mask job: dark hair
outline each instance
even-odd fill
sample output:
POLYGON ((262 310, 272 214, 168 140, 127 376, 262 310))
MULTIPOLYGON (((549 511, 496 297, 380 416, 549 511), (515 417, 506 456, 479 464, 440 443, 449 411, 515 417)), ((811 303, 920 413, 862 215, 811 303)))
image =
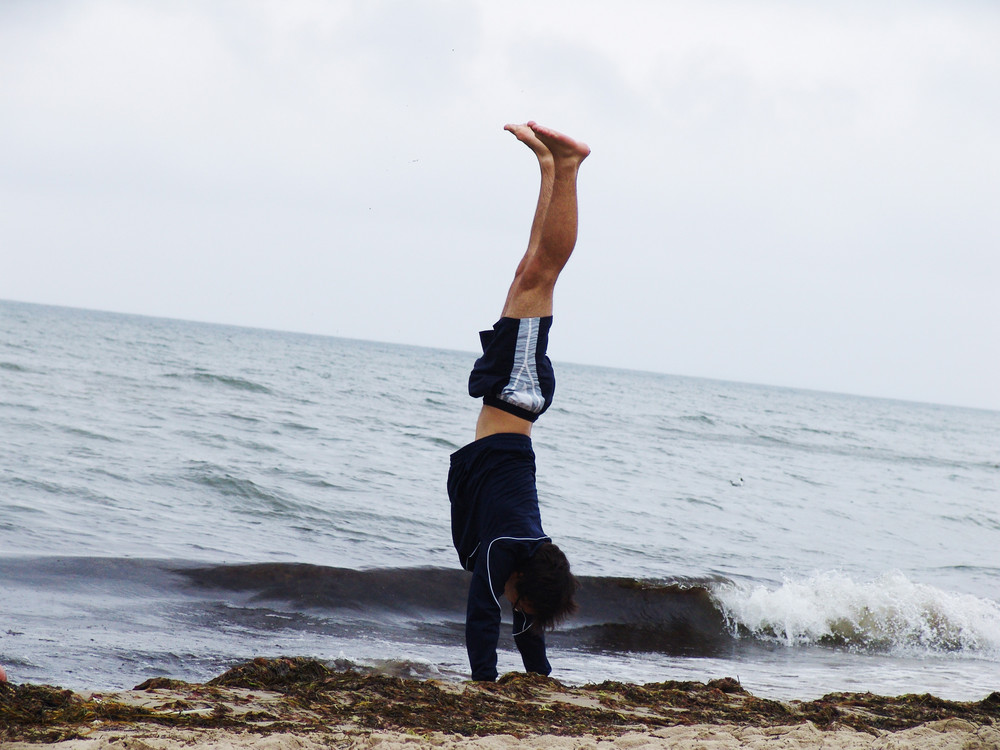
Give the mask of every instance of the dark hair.
POLYGON ((578 606, 574 598, 580 584, 571 572, 569 563, 564 553, 553 543, 545 542, 536 552, 518 571, 520 575, 515 584, 518 596, 524 599, 534 611, 532 618, 532 628, 550 629, 578 610, 578 606))

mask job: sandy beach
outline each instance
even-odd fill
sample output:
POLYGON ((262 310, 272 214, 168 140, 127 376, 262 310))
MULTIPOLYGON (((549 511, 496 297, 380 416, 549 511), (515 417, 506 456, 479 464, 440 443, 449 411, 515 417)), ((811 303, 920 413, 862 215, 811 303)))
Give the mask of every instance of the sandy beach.
POLYGON ((131 690, 112 693, 76 693, 47 686, 0 684, 0 745, 6 750, 25 750, 43 745, 76 750, 123 749, 224 748, 275 750, 330 747, 361 748, 431 747, 444 748, 675 748, 694 749, 757 748, 805 749, 905 748, 1000 748, 1000 692, 976 702, 958 703, 920 694, 890 698, 866 694, 832 694, 815 701, 780 702, 756 698, 730 677, 708 682, 667 682, 638 685, 612 682, 570 687, 548 678, 511 672, 495 684, 405 679, 381 674, 334 671, 314 659, 256 659, 201 685, 160 678, 147 681, 131 690))

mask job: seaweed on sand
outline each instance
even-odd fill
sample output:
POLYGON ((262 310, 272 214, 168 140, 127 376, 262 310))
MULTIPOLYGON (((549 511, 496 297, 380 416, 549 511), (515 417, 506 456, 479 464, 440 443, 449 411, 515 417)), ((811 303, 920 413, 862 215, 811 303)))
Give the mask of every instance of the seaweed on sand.
POLYGON ((156 678, 123 693, 87 697, 49 686, 0 684, 0 738, 51 741, 85 735, 95 729, 134 729, 149 724, 183 728, 221 728, 263 734, 278 732, 319 732, 364 733, 374 730, 394 730, 422 734, 433 732, 473 736, 504 733, 522 737, 535 734, 615 736, 630 731, 682 724, 733 724, 758 727, 793 725, 809 721, 821 728, 846 726, 863 732, 895 731, 942 719, 959 718, 983 726, 1000 721, 1000 692, 978 702, 958 703, 924 695, 890 698, 866 694, 832 694, 815 701, 786 703, 754 697, 731 677, 704 683, 671 681, 641 685, 608 681, 596 685, 566 686, 551 678, 521 673, 506 674, 497 683, 466 683, 408 679, 354 671, 335 671, 319 661, 301 658, 258 659, 238 666, 203 685, 156 678))
POLYGON ((15 685, 0 682, 0 739, 21 739, 51 742, 77 736, 77 728, 97 721, 134 722, 144 721, 150 718, 144 711, 115 702, 100 703, 82 698, 71 691, 45 685, 15 685))

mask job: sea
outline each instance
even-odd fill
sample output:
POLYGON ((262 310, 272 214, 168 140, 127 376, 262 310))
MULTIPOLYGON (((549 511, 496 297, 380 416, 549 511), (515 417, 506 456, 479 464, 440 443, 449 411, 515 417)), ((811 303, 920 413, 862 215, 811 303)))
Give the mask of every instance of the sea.
MULTIPOLYGON (((463 639, 467 582, 451 543, 446 482, 450 454, 472 439, 479 405, 465 391, 481 321, 470 328, 469 352, 462 352, 0 301, 0 661, 12 682, 102 690, 129 688, 154 676, 202 682, 249 658, 287 655, 402 676, 460 681, 470 676, 463 639)), ((547 637, 554 678, 568 684, 735 678, 758 697, 808 700, 831 692, 928 693, 954 700, 979 700, 1000 689, 1000 412, 556 363, 556 401, 533 430, 543 528, 567 554, 581 583, 580 612, 547 637)), ((499 647, 500 673, 521 669, 505 611, 499 647)))

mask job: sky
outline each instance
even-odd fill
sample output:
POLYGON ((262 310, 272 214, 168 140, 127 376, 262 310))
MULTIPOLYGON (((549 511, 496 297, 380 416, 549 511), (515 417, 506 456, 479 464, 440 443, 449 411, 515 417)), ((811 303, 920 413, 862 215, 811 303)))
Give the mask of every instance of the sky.
POLYGON ((0 298, 473 351, 479 330, 494 323, 528 234, 539 182, 534 157, 501 126, 534 119, 589 143, 593 153, 580 170, 580 241, 557 286, 551 352, 553 360, 1000 410, 1000 5, 990 0, 839 2, 776 0, 488 2, 484 0, 230 0, 2 0, 0 21, 0 298))

